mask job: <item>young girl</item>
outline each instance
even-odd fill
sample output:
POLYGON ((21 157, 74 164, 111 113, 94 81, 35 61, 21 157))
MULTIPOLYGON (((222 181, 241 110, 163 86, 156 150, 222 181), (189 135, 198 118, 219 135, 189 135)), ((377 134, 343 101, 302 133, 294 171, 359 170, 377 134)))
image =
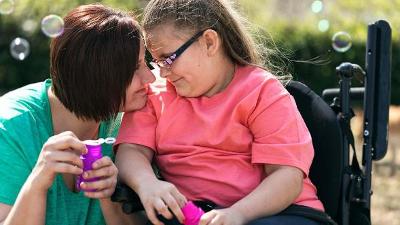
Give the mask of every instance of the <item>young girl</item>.
POLYGON ((167 80, 167 88, 149 96, 147 107, 139 111, 125 114, 117 140, 118 150, 116 162, 123 180, 139 195, 149 219, 154 224, 161 224, 156 214, 172 219, 173 213, 181 223, 185 220, 180 209, 187 200, 211 201, 217 205, 217 209, 208 212, 202 216, 200 224, 319 224, 307 218, 298 216, 288 216, 277 214, 292 204, 302 205, 319 210, 324 209, 316 194, 316 189, 308 177, 309 170, 313 157, 313 149, 311 137, 298 111, 294 100, 273 74, 262 68, 260 56, 251 37, 245 29, 238 15, 229 4, 222 0, 151 0, 145 9, 143 25, 147 47, 153 58, 153 64, 159 67, 161 76, 167 80), (156 178, 151 165, 154 159, 165 182, 156 178))

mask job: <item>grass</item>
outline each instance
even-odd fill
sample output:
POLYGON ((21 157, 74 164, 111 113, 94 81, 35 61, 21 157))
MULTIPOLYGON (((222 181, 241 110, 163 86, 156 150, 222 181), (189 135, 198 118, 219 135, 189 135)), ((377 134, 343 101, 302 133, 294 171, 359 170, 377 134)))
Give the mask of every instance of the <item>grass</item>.
MULTIPOLYGON (((400 171, 398 165, 396 169, 396 174, 392 177, 388 162, 389 162, 394 154, 390 148, 385 158, 380 161, 374 163, 374 169, 372 179, 372 183, 373 193, 371 203, 371 216, 373 225, 400 225, 400 171)), ((391 138, 400 138, 400 137, 392 136, 389 135, 389 142, 391 138)), ((397 158, 397 162, 400 162, 399 156, 397 158)))
MULTIPOLYGON (((372 182, 372 186, 373 194, 371 198, 371 215, 372 225, 400 225, 400 156, 400 133, 400 111, 395 108, 397 107, 391 107, 389 115, 389 137, 388 139, 389 147, 384 158, 378 161, 373 161, 372 182)), ((351 122, 352 130, 355 137, 357 153, 359 157, 360 155, 362 147, 360 138, 362 131, 362 111, 358 108, 354 109, 357 116, 352 119, 351 122)))

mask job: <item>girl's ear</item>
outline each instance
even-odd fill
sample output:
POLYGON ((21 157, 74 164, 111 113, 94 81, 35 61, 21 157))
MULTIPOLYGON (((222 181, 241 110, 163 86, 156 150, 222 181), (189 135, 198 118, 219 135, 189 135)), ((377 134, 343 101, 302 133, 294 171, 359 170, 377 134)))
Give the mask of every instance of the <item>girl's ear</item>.
POLYGON ((207 54, 208 56, 212 56, 216 54, 221 47, 221 41, 219 36, 217 32, 211 29, 207 29, 203 34, 203 35, 207 49, 207 54))

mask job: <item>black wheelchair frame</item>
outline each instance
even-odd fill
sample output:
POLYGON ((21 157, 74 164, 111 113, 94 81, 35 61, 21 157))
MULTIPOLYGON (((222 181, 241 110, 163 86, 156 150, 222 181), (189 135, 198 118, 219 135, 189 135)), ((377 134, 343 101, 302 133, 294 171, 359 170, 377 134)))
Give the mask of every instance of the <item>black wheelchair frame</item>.
MULTIPOLYGON (((323 92, 322 98, 302 83, 295 81, 290 81, 286 87, 289 92, 295 99, 298 108, 311 134, 315 151, 314 160, 310 169, 310 178, 316 186, 318 191, 318 196, 325 206, 325 211, 338 225, 371 225, 370 210, 372 190, 371 186, 372 160, 380 160, 385 156, 387 148, 388 126, 388 118, 390 99, 391 53, 391 27, 386 21, 380 20, 368 26, 368 37, 366 49, 366 61, 365 72, 360 66, 349 63, 343 63, 335 69, 340 78, 339 88, 328 89, 323 92), (363 97, 364 119, 362 165, 359 164, 354 145, 354 139, 350 125, 350 121, 354 114, 351 107, 351 101, 353 97, 358 98, 363 97), (365 86, 361 88, 351 88, 351 79, 357 75, 363 76, 365 86)), ((143 208, 137 195, 124 184, 119 183, 111 200, 121 202, 124 213, 132 213, 143 208)))
POLYGON ((319 197, 324 204, 327 213, 340 225, 368 225, 372 223, 370 218, 372 189, 371 187, 372 161, 381 159, 385 156, 387 149, 389 107, 390 103, 391 51, 391 27, 386 21, 380 20, 368 26, 368 36, 366 50, 366 59, 365 72, 359 65, 348 63, 343 63, 335 69, 340 79, 338 88, 325 90, 322 94, 323 99, 302 84, 294 81, 288 84, 287 89, 294 97, 301 113, 313 138, 313 143, 315 151, 315 157, 310 170, 310 178, 317 187, 319 197), (359 164, 354 144, 354 139, 350 125, 350 121, 354 114, 351 107, 351 99, 363 98, 364 117, 363 122, 363 134, 362 165, 359 164), (351 88, 351 79, 356 76, 364 77, 364 87, 351 88), (328 107, 327 102, 332 102, 328 107))

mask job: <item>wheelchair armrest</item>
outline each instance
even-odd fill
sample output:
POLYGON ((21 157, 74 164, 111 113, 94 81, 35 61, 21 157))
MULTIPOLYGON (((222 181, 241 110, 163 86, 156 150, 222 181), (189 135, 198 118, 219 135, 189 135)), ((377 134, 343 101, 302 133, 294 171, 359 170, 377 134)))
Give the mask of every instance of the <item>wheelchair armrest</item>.
MULTIPOLYGON (((335 97, 339 97, 340 93, 340 89, 338 88, 331 88, 323 90, 322 95, 322 97, 325 101, 326 102, 330 103, 335 97)), ((357 101, 362 101, 364 97, 364 93, 365 89, 364 87, 352 87, 354 88, 350 88, 350 98, 357 101)))
POLYGON ((111 199, 113 202, 117 202, 122 204, 122 209, 124 213, 129 214, 140 211, 144 211, 144 208, 139 197, 130 187, 125 184, 121 182, 117 182, 116 188, 112 196, 111 195, 111 199))
MULTIPOLYGON (((140 211, 144 211, 144 208, 139 197, 130 187, 125 184, 121 182, 117 182, 116 188, 111 198, 112 202, 117 202, 122 204, 122 209, 125 214, 131 214, 140 211)), ((161 215, 157 215, 158 219, 165 224, 174 225, 181 225, 181 224, 175 216, 171 219, 167 219, 165 218, 161 215)))

